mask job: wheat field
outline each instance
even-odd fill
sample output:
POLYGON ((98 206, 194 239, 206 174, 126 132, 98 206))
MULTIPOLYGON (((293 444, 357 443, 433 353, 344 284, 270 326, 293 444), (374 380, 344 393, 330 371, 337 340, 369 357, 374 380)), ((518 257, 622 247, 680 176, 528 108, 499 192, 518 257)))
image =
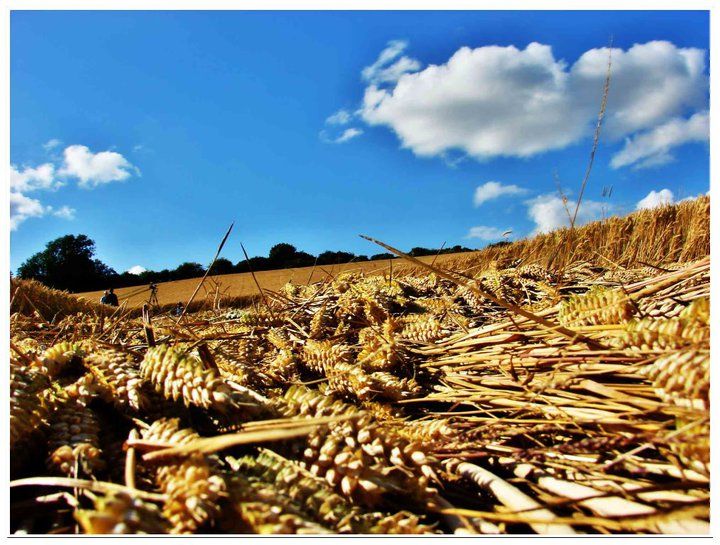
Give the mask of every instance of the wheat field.
MULTIPOLYGON (((370 275, 391 273, 392 269, 402 266, 402 259, 388 259, 333 265, 295 268, 265 271, 257 271, 255 275, 260 286, 264 290, 277 291, 288 282, 303 284, 326 280, 344 272, 357 272, 370 275)), ((242 302, 253 298, 258 295, 258 288, 250 273, 238 273, 225 275, 212 275, 208 277, 207 283, 200 295, 201 300, 214 299, 217 293, 226 306, 234 302, 242 302)), ((163 307, 171 307, 178 302, 187 303, 201 278, 195 278, 170 282, 158 283, 158 304, 163 307)), ((115 290, 121 303, 126 302, 127 308, 138 308, 148 301, 149 290, 138 292, 143 286, 133 286, 115 290)), ((439 264, 449 260, 471 255, 475 252, 467 252, 458 254, 445 254, 437 256, 425 256, 418 258, 425 262, 435 262, 439 264)), ((77 297, 93 302, 99 301, 104 293, 101 291, 78 293, 77 297)))
POLYGON ((542 534, 708 534, 710 530, 710 256, 709 197, 693 200, 461 256, 393 262, 393 275, 346 269, 318 279, 277 270, 276 286, 266 277, 264 291, 236 306, 205 294, 204 304, 181 318, 150 310, 142 316, 128 307, 113 309, 26 281, 11 282, 10 387, 11 531, 20 533, 271 534, 542 534))

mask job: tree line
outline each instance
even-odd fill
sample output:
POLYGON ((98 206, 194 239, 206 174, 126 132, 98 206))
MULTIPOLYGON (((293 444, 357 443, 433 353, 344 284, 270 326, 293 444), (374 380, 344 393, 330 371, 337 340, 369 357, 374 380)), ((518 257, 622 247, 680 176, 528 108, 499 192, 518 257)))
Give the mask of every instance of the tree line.
MULTIPOLYGON (((128 272, 118 273, 95 257, 95 242, 85 235, 64 235, 47 243, 44 250, 33 255, 18 268, 17 277, 25 279, 35 279, 50 287, 75 292, 144 285, 199 277, 205 274, 206 267, 196 262, 184 262, 174 269, 165 269, 158 271, 147 270, 136 275, 128 272)), ((211 274, 217 275, 313 266, 329 266, 343 263, 389 259, 395 257, 389 253, 380 253, 369 256, 342 251, 325 251, 316 256, 303 251, 288 243, 279 243, 271 248, 267 257, 257 256, 235 263, 225 258, 218 258, 212 266, 211 274)), ((436 249, 416 247, 407 252, 414 257, 468 251, 472 249, 457 245, 450 248, 436 249)))

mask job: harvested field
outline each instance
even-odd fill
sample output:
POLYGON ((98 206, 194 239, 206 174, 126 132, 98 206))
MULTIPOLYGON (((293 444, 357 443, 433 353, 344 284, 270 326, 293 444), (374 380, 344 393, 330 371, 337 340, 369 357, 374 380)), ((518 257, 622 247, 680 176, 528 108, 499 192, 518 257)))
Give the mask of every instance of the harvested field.
MULTIPOLYGON (((324 266, 261 271, 255 273, 258 282, 263 289, 276 291, 288 282, 303 284, 331 278, 343 272, 358 272, 366 274, 388 274, 392 269, 402 265, 402 261, 397 259, 382 260, 324 266)), ((199 300, 211 302, 218 293, 223 306, 245 305, 258 295, 258 289, 250 273, 235 274, 210 276, 206 286, 200 293, 199 300)), ((178 302, 187 302, 198 284, 200 278, 158 283, 158 303, 164 307, 174 305, 178 302)), ((128 308, 139 308, 148 300, 149 291, 140 286, 115 289, 121 303, 126 302, 128 308)), ((419 258, 425 262, 433 262, 440 263, 474 254, 473 253, 445 254, 438 256, 426 256, 419 258)), ((104 291, 79 293, 77 296, 89 301, 99 301, 104 291)))
MULTIPOLYGON (((603 267, 610 265, 625 267, 666 262, 686 262, 709 255, 709 197, 701 197, 675 205, 653 210, 643 210, 624 217, 613 217, 581 227, 572 236, 568 229, 562 229, 546 234, 518 241, 507 246, 491 247, 475 252, 420 257, 419 260, 471 275, 493 265, 506 266, 518 260, 525 264, 536 264, 553 269, 561 268, 565 264, 582 260, 603 267)), ((423 270, 398 259, 392 259, 318 267, 261 271, 254 274, 263 290, 276 291, 286 283, 306 284, 332 278, 343 272, 357 272, 365 274, 426 274, 423 270)), ((199 295, 195 309, 219 307, 244 306, 258 298, 257 286, 249 273, 210 276, 199 295)), ((179 302, 187 302, 201 279, 189 279, 158 284, 158 298, 160 306, 167 308, 179 302)), ((139 308, 148 300, 149 292, 141 286, 116 289, 120 301, 130 308, 139 308)), ((103 291, 80 293, 76 296, 91 302, 99 301, 103 291)))
POLYGON ((551 233, 513 246, 436 263, 434 268, 415 261, 391 277, 348 271, 326 280, 285 283, 246 308, 203 310, 178 319, 162 314, 135 319, 122 309, 109 316, 88 308, 76 313, 77 298, 27 289, 26 297, 47 302, 41 313, 28 303, 11 314, 11 531, 41 533, 473 534, 528 533, 565 535, 592 533, 709 534, 710 461, 709 434, 710 315, 709 198, 704 198, 568 232, 551 233))

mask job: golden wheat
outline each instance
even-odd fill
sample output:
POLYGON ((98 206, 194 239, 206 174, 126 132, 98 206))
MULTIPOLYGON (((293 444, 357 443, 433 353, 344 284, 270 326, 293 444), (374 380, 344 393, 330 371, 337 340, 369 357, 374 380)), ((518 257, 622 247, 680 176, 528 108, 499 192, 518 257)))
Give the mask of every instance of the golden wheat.
POLYGON ((121 492, 95 498, 92 510, 80 509, 75 511, 74 515, 84 532, 90 534, 163 534, 169 531, 169 525, 155 505, 121 492))
POLYGON ((112 318, 89 307, 79 313, 66 298, 41 289, 16 291, 11 327, 11 487, 11 530, 62 533, 78 527, 85 533, 451 533, 550 531, 601 533, 647 532, 701 534, 709 532, 710 286, 707 218, 692 217, 706 210, 707 198, 574 230, 573 245, 562 231, 459 258, 440 258, 432 275, 395 266, 391 274, 340 273, 335 279, 299 285, 282 280, 277 291, 267 290, 252 308, 190 312, 182 320, 152 311, 143 321, 119 312, 112 318), (474 282, 496 300, 489 301, 468 287, 474 282), (441 270, 449 262, 462 277, 441 270))

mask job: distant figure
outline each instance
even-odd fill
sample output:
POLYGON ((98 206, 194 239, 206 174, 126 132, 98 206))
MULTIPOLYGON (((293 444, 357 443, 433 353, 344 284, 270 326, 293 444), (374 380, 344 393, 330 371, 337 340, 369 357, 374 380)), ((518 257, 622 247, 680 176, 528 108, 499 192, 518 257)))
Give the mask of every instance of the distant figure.
POLYGON ((179 317, 183 312, 184 308, 181 302, 178 302, 174 309, 172 310, 172 314, 179 317))
POLYGON ((150 295, 148 301, 148 305, 152 307, 158 307, 159 305, 158 296, 157 298, 158 287, 156 283, 151 283, 149 286, 150 295))
POLYGON ((103 296, 101 299, 101 303, 112 306, 119 306, 119 302, 113 288, 109 288, 111 289, 105 291, 103 296))

